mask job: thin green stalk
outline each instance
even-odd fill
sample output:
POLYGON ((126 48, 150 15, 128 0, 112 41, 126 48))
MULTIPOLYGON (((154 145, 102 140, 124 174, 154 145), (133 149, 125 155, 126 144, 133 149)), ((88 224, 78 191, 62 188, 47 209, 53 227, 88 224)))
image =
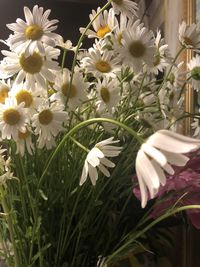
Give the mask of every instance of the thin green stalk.
POLYGON ((1 202, 3 209, 6 214, 7 224, 8 222, 8 228, 10 235, 11 242, 13 246, 14 258, 15 267, 21 267, 21 266, 18 253, 17 250, 17 246, 15 240, 15 236, 14 225, 12 217, 12 214, 10 209, 7 204, 7 202, 5 196, 5 192, 2 186, 0 188, 0 192, 2 197, 1 202))
POLYGON ((118 254, 124 250, 129 246, 130 246, 133 241, 142 236, 150 229, 160 222, 167 218, 176 214, 177 213, 190 209, 200 209, 200 205, 189 205, 181 207, 180 207, 173 210, 170 210, 153 221, 141 230, 129 236, 127 236, 128 241, 117 250, 110 256, 107 258, 106 263, 110 263, 118 254))

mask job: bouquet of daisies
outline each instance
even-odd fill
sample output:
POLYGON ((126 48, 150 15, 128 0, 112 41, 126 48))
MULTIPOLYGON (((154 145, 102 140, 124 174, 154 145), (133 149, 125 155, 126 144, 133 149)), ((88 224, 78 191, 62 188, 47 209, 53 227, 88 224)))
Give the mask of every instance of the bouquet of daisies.
POLYGON ((189 213, 198 216, 199 199, 194 197, 192 202, 186 200, 187 196, 199 192, 199 169, 195 168, 191 173, 191 160, 198 160, 198 152, 200 141, 196 138, 183 136, 177 132, 186 117, 193 117, 194 135, 198 137, 200 132, 198 112, 194 114, 184 112, 184 92, 189 83, 197 92, 199 87, 200 73, 200 58, 198 54, 189 62, 187 72, 181 73, 181 64, 176 63, 179 55, 188 49, 198 52, 200 40, 200 25, 187 25, 183 22, 180 26, 179 37, 181 48, 176 57, 172 57, 159 31, 155 33, 145 27, 138 17, 138 5, 130 0, 113 0, 106 3, 104 7, 93 10, 89 16, 90 22, 86 28, 80 28, 81 36, 75 47, 69 40, 65 42, 61 36, 55 32, 58 21, 50 18, 50 11, 36 5, 31 9, 24 7, 25 20, 19 18, 13 23, 6 25, 13 32, 4 43, 9 49, 1 51, 4 57, 0 64, 0 128, 1 138, 0 161, 0 190, 1 212, 0 235, 0 255, 8 267, 60 267, 113 266, 118 260, 135 251, 141 250, 147 245, 150 251, 147 235, 159 222, 176 213, 187 209, 189 213), (65 67, 65 60, 69 52, 74 54, 71 70, 65 67), (93 47, 84 50, 84 41, 86 37, 94 39, 93 47), (181 182, 184 169, 189 177, 185 183, 181 182), (175 184, 180 185, 174 190, 175 184))

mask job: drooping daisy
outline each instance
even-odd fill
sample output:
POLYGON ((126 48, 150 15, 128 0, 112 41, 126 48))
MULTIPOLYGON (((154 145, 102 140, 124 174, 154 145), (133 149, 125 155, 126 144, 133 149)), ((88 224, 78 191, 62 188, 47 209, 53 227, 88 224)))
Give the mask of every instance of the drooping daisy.
POLYGON ((119 103, 120 99, 120 87, 119 83, 117 79, 113 79, 105 78, 102 80, 98 79, 98 81, 96 85, 96 88, 98 99, 100 99, 99 102, 100 105, 106 106, 109 112, 112 113, 112 109, 116 107, 119 103))
POLYGON ((46 100, 43 104, 38 107, 38 112, 32 116, 32 126, 35 128, 34 131, 36 135, 39 135, 38 140, 41 145, 41 143, 44 145, 39 147, 41 148, 47 143, 50 141, 55 142, 54 139, 58 134, 60 132, 65 130, 66 129, 62 126, 66 121, 68 119, 68 115, 67 112, 63 111, 63 106, 62 106, 55 103, 48 104, 50 103, 46 100))
POLYGON ((154 60, 154 56, 156 53, 155 39, 152 31, 148 31, 147 28, 143 27, 143 24, 139 24, 139 23, 138 19, 133 25, 133 26, 125 31, 124 30, 122 41, 121 39, 122 46, 119 46, 117 50, 118 50, 119 54, 123 61, 127 66, 131 67, 137 72, 141 71, 142 68, 144 63, 148 66, 152 67, 153 65, 154 60))
POLYGON ((63 72, 58 73, 55 80, 53 87, 57 92, 51 96, 51 99, 61 101, 61 103, 65 105, 67 101, 67 104, 70 110, 74 110, 75 109, 82 104, 82 102, 86 100, 87 99, 86 92, 87 88, 88 89, 89 85, 88 83, 84 81, 82 74, 78 71, 74 73, 72 84, 70 89, 71 72, 67 69, 63 69, 63 72))
MULTIPOLYGON (((98 17, 93 21, 92 25, 94 29, 94 31, 90 30, 87 30, 86 34, 88 37, 89 38, 100 38, 98 39, 104 38, 110 34, 113 30, 117 22, 113 9, 108 10, 110 11, 104 10, 104 12, 102 13, 100 13, 98 17)), ((98 11, 92 10, 92 14, 89 15, 90 20, 92 20, 97 14, 100 10, 102 8, 98 7, 97 10, 98 11)), ((80 28, 80 32, 83 33, 85 29, 85 28, 80 28)))
POLYGON ((3 50, 2 53, 5 57, 6 56, 3 60, 1 64, 0 69, 3 73, 7 73, 8 77, 17 74, 16 76, 15 83, 19 84, 25 80, 23 79, 25 79, 27 83, 31 88, 35 88, 35 83, 38 83, 41 87, 46 88, 46 81, 54 82, 55 76, 53 72, 54 70, 58 70, 58 63, 55 61, 50 60, 52 59, 47 59, 38 52, 36 51, 31 55, 27 57, 22 53, 20 55, 14 52, 11 52, 3 50))
POLYGON ((12 50, 14 50, 18 53, 24 52, 25 57, 27 57, 34 53, 35 50, 38 50, 41 54, 45 54, 45 48, 44 44, 49 46, 54 47, 61 37, 57 34, 52 32, 58 28, 54 25, 59 21, 55 19, 50 21, 48 18, 50 14, 51 10, 49 9, 43 13, 43 8, 36 5, 33 8, 32 13, 28 7, 24 7, 24 13, 26 21, 18 18, 15 23, 7 24, 7 26, 10 30, 14 31, 14 34, 10 36, 8 40, 12 50))
POLYGON ((30 130, 27 127, 26 132, 24 132, 18 131, 18 134, 16 140, 15 140, 17 148, 16 150, 16 154, 21 154, 19 155, 24 156, 25 151, 25 147, 26 148, 29 154, 32 155, 34 150, 34 146, 32 141, 31 134, 32 134, 30 130))
POLYGON ((200 48, 200 39, 199 28, 200 24, 199 23, 197 24, 194 23, 188 26, 184 20, 179 26, 179 40, 181 44, 187 48, 200 48))
POLYGON ((87 72, 92 73, 94 77, 98 78, 103 77, 112 77, 112 78, 116 77, 116 74, 120 71, 119 58, 117 57, 113 57, 113 53, 109 51, 105 50, 102 54, 99 50, 95 50, 94 48, 90 48, 88 52, 88 56, 84 57, 81 62, 81 66, 86 69, 87 72))
POLYGON ((116 166, 115 165, 114 163, 107 159, 107 157, 115 157, 119 155, 122 149, 122 147, 113 146, 112 144, 117 143, 120 141, 118 140, 113 141, 113 137, 111 137, 96 144, 89 152, 86 158, 82 172, 82 174, 80 180, 80 185, 83 185, 87 179, 88 173, 93 186, 95 186, 98 178, 98 173, 96 168, 98 167, 98 169, 107 177, 111 176, 109 171, 108 171, 106 167, 112 168, 116 166))
POLYGON ((199 91, 200 89, 200 56, 198 55, 196 55, 196 56, 192 58, 188 64, 187 64, 188 66, 189 72, 190 70, 189 74, 191 77, 190 81, 194 90, 199 91))
POLYGON ((141 203, 142 207, 145 207, 148 199, 148 190, 151 198, 154 198, 158 191, 160 184, 165 185, 166 181, 166 177, 164 171, 173 176, 174 171, 170 164, 178 166, 184 166, 189 159, 187 156, 183 155, 183 153, 187 153, 196 150, 200 147, 200 140, 195 139, 181 135, 177 133, 166 130, 159 130, 159 131, 150 136, 147 140, 141 147, 137 154, 136 161, 136 171, 141 192, 141 203))
POLYGON ((21 103, 18 105, 15 99, 7 98, 5 100, 5 104, 0 104, 0 130, 2 134, 2 139, 9 139, 14 138, 12 139, 16 140, 18 135, 18 131, 23 132, 27 131, 26 130, 26 125, 28 122, 28 118, 26 114, 26 112, 24 108, 24 103, 21 103))
POLYGON ((111 4, 112 4, 115 14, 117 14, 121 13, 131 18, 134 16, 137 16, 138 4, 130 0, 112 0, 111 4))

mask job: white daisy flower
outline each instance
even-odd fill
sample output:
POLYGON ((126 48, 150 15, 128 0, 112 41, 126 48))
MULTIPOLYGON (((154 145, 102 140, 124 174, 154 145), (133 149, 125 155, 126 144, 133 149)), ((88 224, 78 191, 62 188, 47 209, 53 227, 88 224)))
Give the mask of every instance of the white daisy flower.
POLYGON ((56 42, 61 38, 61 36, 52 32, 58 28, 54 25, 59 21, 55 19, 50 21, 48 18, 50 14, 51 10, 49 9, 43 13, 43 8, 36 5, 33 8, 32 13, 28 7, 24 7, 24 13, 26 21, 18 18, 15 23, 7 24, 7 27, 15 33, 9 37, 8 41, 11 47, 11 50, 15 50, 18 53, 24 52, 26 58, 27 57, 34 53, 35 50, 38 50, 41 54, 45 54, 45 44, 52 47, 56 46, 56 42))
POLYGON ((154 198, 157 193, 159 189, 160 185, 165 185, 166 181, 166 177, 164 171, 171 175, 175 174, 171 164, 177 166, 184 166, 190 158, 182 154, 197 150, 200 146, 200 140, 199 140, 184 136, 174 132, 166 130, 159 130, 159 131, 150 136, 147 140, 141 147, 137 154, 135 166, 141 193, 141 197, 142 201, 141 203, 142 207, 145 207, 148 199, 148 195, 147 188, 151 198, 154 198))
POLYGON ((5 99, 7 98, 11 87, 10 82, 10 80, 6 82, 4 81, 0 81, 0 103, 3 104, 5 103, 5 99))
POLYGON ((196 56, 192 58, 188 64, 187 64, 188 66, 189 72, 190 70, 189 75, 191 76, 190 83, 191 83, 193 88, 198 92, 200 89, 200 56, 197 54, 196 56))
POLYGON ((199 23, 197 24, 194 23, 188 26, 184 20, 179 26, 179 40, 182 45, 188 48, 200 48, 200 38, 199 29, 200 25, 199 23))
MULTIPOLYGON (((113 32, 113 35, 111 36, 114 47, 115 48, 116 46, 120 46, 122 45, 121 41, 123 37, 123 32, 132 27, 133 23, 133 21, 123 14, 120 14, 119 20, 118 20, 115 28, 113 32)), ((138 23, 139 25, 139 21, 138 19, 138 23)))
POLYGON ((111 4, 112 4, 115 14, 117 14, 121 13, 131 18, 134 16, 137 16, 138 7, 137 3, 136 3, 131 0, 112 0, 111 4))
POLYGON ((81 67, 85 68, 87 72, 92 73, 94 77, 98 78, 103 77, 109 77, 113 78, 117 76, 115 75, 120 71, 119 58, 117 57, 113 57, 113 53, 111 51, 107 51, 107 50, 102 53, 98 50, 93 49, 95 48, 90 48, 88 52, 88 56, 84 57, 81 62, 81 67))
POLYGON ((30 90, 32 89, 28 87, 26 83, 22 83, 17 85, 15 84, 14 84, 9 93, 9 95, 11 98, 15 98, 18 105, 23 102, 24 104, 24 108, 28 109, 27 110, 27 115, 32 116, 36 111, 36 110, 41 103, 42 101, 42 94, 40 89, 39 91, 37 87, 35 90, 30 90))
POLYGON ((49 57, 48 59, 43 56, 38 52, 36 51, 31 55, 27 57, 22 53, 21 55, 18 54, 14 52, 11 52, 3 50, 2 53, 5 57, 6 56, 3 60, 1 64, 0 69, 3 73, 7 73, 8 77, 16 74, 15 84, 20 84, 25 79, 29 87, 33 88, 35 87, 35 83, 39 84, 41 87, 46 88, 46 80, 52 82, 54 82, 55 76, 56 75, 52 72, 59 69, 58 67, 58 63, 56 61, 52 61, 49 57))
MULTIPOLYGON (((96 117, 112 119, 116 119, 113 116, 113 114, 109 112, 108 111, 106 107, 102 105, 98 102, 96 103, 95 116, 96 117)), ((114 134, 116 130, 117 126, 111 123, 106 122, 102 122, 102 125, 105 131, 111 134, 114 134)))
POLYGON ((160 71, 161 72, 165 72, 164 71, 171 61, 170 52, 169 54, 168 45, 166 44, 164 44, 164 39, 162 39, 160 31, 157 31, 157 34, 155 39, 156 53, 154 56, 153 67, 146 68, 149 73, 154 73, 152 74, 158 75, 160 71))
MULTIPOLYGON (((104 38, 110 34, 113 30, 114 29, 117 22, 113 9, 108 10, 104 10, 104 12, 99 14, 99 16, 93 21, 92 25, 94 29, 94 31, 90 30, 91 29, 87 30, 86 34, 88 37, 89 38, 100 38, 98 39, 104 38)), ((92 20, 97 14, 100 10, 102 8, 98 7, 97 10, 98 11, 92 10, 92 14, 89 15, 90 20, 92 20)), ((80 28, 80 32, 83 33, 85 30, 85 28, 80 28)))
POLYGON ((60 101, 63 105, 67 104, 70 110, 73 110, 82 105, 82 102, 86 100, 87 99, 86 92, 89 87, 88 83, 84 81, 82 74, 78 71, 74 73, 71 87, 70 89, 71 72, 67 69, 63 69, 63 71, 59 73, 56 77, 53 87, 57 92, 51 96, 51 99, 60 101))
POLYGON ((32 116, 32 125, 35 129, 34 131, 36 135, 39 135, 38 141, 40 145, 40 148, 47 143, 56 142, 52 139, 57 136, 59 132, 63 131, 66 129, 62 126, 66 121, 68 119, 68 115, 67 112, 63 111, 63 106, 53 103, 49 104, 48 100, 41 105, 39 106, 38 111, 37 113, 32 116))
POLYGON ((144 62, 147 66, 152 67, 154 62, 154 56, 156 53, 155 39, 152 31, 148 31, 147 28, 143 27, 143 24, 139 24, 139 20, 137 20, 133 25, 133 26, 125 31, 124 30, 122 41, 121 39, 122 46, 119 46, 117 50, 118 50, 120 56, 124 62, 127 66, 131 67, 137 72, 141 71, 141 69, 142 69, 144 62))
POLYGON ((25 147, 26 148, 29 154, 32 155, 34 150, 34 147, 31 136, 31 131, 28 129, 26 129, 26 132, 22 132, 18 131, 18 134, 16 140, 15 140, 17 148, 16 150, 16 154, 21 154, 19 155, 24 156, 25 151, 25 147))
POLYGON ((117 143, 120 141, 118 140, 113 141, 113 137, 111 137, 96 144, 89 152, 86 158, 82 172, 82 174, 80 180, 80 185, 82 185, 86 181, 88 174, 93 185, 94 187, 96 184, 96 182, 98 178, 98 173, 96 168, 98 167, 98 168, 106 177, 110 177, 110 173, 107 169, 106 167, 112 168, 116 166, 115 165, 114 163, 107 159, 107 157, 115 157, 119 155, 122 149, 122 147, 113 146, 112 144, 117 143))
POLYGON ((178 64, 174 64, 172 67, 172 69, 169 65, 167 68, 166 73, 169 73, 167 79, 166 86, 164 87, 171 89, 169 90, 174 90, 178 88, 182 88, 183 85, 185 81, 185 75, 186 73, 182 71, 182 68, 184 64, 184 62, 183 61, 178 64))
POLYGON ((200 138, 200 119, 196 118, 194 118, 194 120, 191 124, 191 128, 194 130, 193 137, 198 138, 200 138))
POLYGON ((74 51, 75 48, 72 44, 71 40, 68 40, 64 41, 63 36, 59 41, 57 45, 58 46, 64 49, 74 51))
POLYGON ((7 98, 6 97, 5 104, 0 104, 0 130, 2 134, 2 139, 9 139, 14 138, 12 139, 16 140, 18 135, 18 131, 23 132, 27 131, 26 130, 26 125, 28 122, 28 118, 26 114, 26 112, 24 108, 24 103, 21 103, 18 105, 15 99, 7 98))
POLYGON ((97 102, 101 105, 106 106, 109 112, 112 113, 113 108, 115 108, 119 103, 121 97, 120 96, 120 87, 119 83, 117 79, 111 79, 105 78, 102 80, 98 79, 98 81, 96 85, 97 95, 98 99, 100 99, 101 100, 97 102))

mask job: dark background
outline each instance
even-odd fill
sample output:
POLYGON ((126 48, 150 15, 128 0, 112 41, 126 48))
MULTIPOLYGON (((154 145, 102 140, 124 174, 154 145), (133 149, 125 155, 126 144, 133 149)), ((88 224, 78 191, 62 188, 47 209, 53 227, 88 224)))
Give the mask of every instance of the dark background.
MULTIPOLYGON (((6 27, 6 24, 15 22, 18 17, 25 20, 24 16, 23 7, 26 6, 32 11, 33 6, 37 4, 39 6, 44 7, 44 10, 51 9, 51 13, 48 19, 58 19, 59 21, 57 30, 55 32, 63 36, 64 40, 71 40, 75 46, 80 36, 79 27, 85 27, 89 22, 89 15, 92 9, 96 10, 98 6, 103 6, 108 1, 104 0, 99 1, 97 0, 59 0, 9 0, 0 0, 0 39, 4 40, 8 38, 9 34, 14 33, 6 27)), ((89 47, 93 41, 85 39, 84 43, 84 47, 89 47)), ((68 55, 67 61, 69 66, 73 55, 68 55)), ((0 44, 0 49, 6 49, 7 51, 7 46, 1 43, 0 44)), ((0 52, 0 59, 2 59, 2 56, 0 52)))

